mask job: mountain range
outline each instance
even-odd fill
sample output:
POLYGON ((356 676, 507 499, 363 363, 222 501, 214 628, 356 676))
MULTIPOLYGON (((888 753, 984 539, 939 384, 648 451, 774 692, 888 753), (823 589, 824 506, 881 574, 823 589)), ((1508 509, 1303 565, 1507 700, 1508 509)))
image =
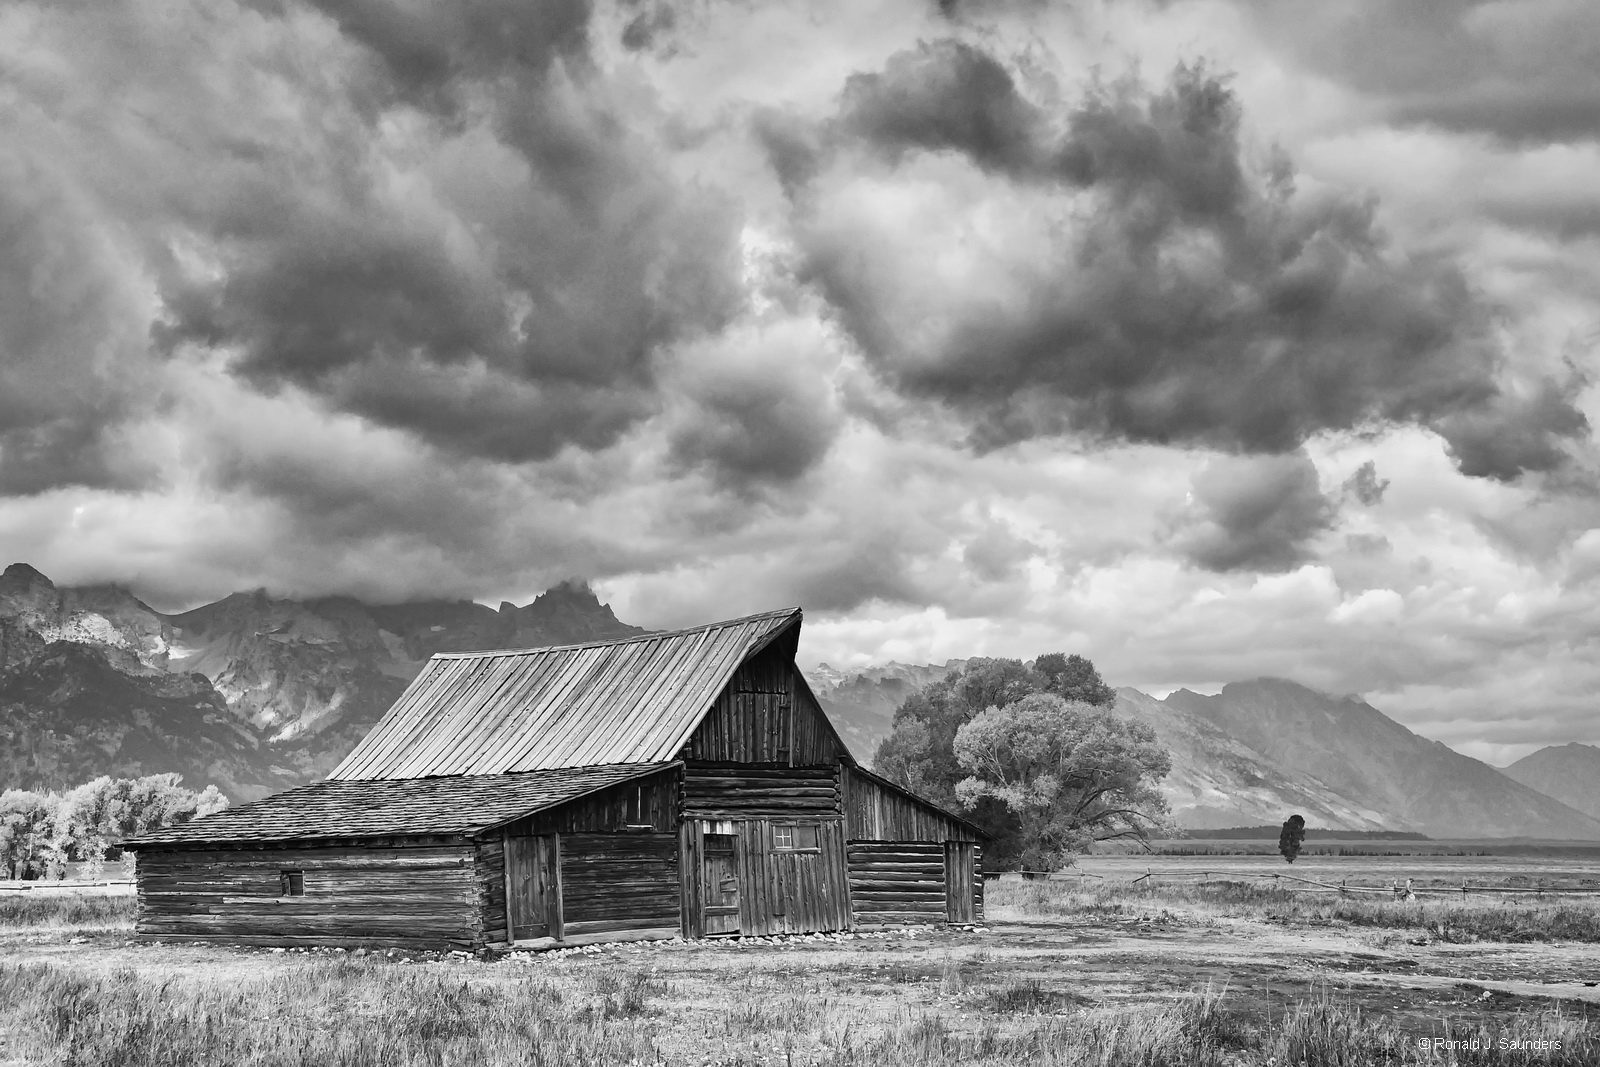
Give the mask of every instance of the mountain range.
MULTIPOLYGON (((633 636, 648 631, 621 622, 582 581, 563 582, 524 606, 440 600, 374 606, 350 598, 288 599, 243 592, 177 615, 157 612, 119 585, 59 587, 27 564, 12 564, 0 577, 0 788, 67 788, 100 774, 135 775, 177 770, 193 788, 212 783, 239 801, 322 778, 352 748, 435 652, 527 647, 633 636)), ((1162 786, 1181 824, 1197 830, 1279 822, 1291 811, 1330 829, 1418 831, 1439 837, 1525 837, 1600 840, 1600 749, 1580 744, 1543 749, 1502 772, 1413 733, 1361 700, 1326 695, 1279 678, 1233 683, 1213 697, 1180 690, 1160 700, 1131 688, 1117 690, 1116 713, 1149 723, 1172 754, 1174 767, 1162 786)), ((942 665, 900 664, 841 671, 824 663, 805 672, 811 686, 856 754, 868 762, 906 696, 964 664, 957 659, 942 665)))
POLYGON ((240 593, 181 614, 162 614, 117 585, 60 588, 27 564, 12 564, 0 577, 0 786, 62 790, 100 774, 135 775, 177 770, 193 788, 213 783, 235 800, 252 799, 324 777, 373 725, 434 652, 525 647, 632 636, 646 631, 623 623, 581 582, 562 583, 522 607, 503 602, 498 610, 469 601, 435 601, 371 606, 349 598, 275 599, 264 592, 240 593))

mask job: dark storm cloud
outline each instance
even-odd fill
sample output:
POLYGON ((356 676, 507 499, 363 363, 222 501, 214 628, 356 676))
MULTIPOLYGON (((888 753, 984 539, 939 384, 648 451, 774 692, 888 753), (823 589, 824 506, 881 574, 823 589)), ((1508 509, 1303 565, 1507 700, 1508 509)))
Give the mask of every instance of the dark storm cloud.
POLYGON ((1390 484, 1389 479, 1380 479, 1377 474, 1375 462, 1370 460, 1363 463, 1357 470, 1343 485, 1344 491, 1355 497, 1358 502, 1365 506, 1374 506, 1382 502, 1383 497, 1390 484))
POLYGON ((613 105, 586 55, 588 5, 495 2, 424 6, 368 1, 322 5, 355 54, 375 63, 383 107, 364 110, 372 76, 352 78, 348 94, 327 103, 345 111, 298 160, 269 154, 254 171, 204 191, 205 215, 186 219, 215 250, 223 270, 194 273, 169 263, 162 280, 166 315, 158 334, 169 348, 188 341, 236 352, 235 373, 264 391, 292 383, 345 409, 460 452, 515 462, 547 458, 566 445, 602 448, 659 406, 653 358, 664 345, 721 327, 738 306, 737 216, 731 203, 665 173, 648 129, 613 105), (422 195, 396 195, 395 160, 383 139, 400 123, 419 140, 409 176, 422 195))
POLYGON ((882 73, 859 73, 849 77, 842 95, 839 122, 844 131, 895 157, 910 150, 958 151, 986 169, 1017 175, 1034 174, 1049 169, 1048 148, 1042 144, 1043 114, 1021 97, 1008 70, 986 53, 964 42, 945 40, 891 56, 882 73))
POLYGON ((130 298, 121 291, 109 242, 95 236, 92 219, 59 188, 55 175, 14 160, 0 163, 0 341, 0 495, 31 494, 66 485, 128 488, 144 482, 145 474, 119 462, 113 434, 119 424, 145 407, 151 398, 133 381, 136 371, 124 362, 138 341, 130 298))
POLYGON ((881 236, 827 223, 823 174, 796 198, 806 222, 807 272, 877 368, 903 391, 944 402, 972 418, 974 442, 987 447, 1077 428, 1129 440, 1261 452, 1289 452, 1315 433, 1381 421, 1427 425, 1443 435, 1468 472, 1502 479, 1560 464, 1562 439, 1580 436, 1587 426, 1562 389, 1549 384, 1536 405, 1514 401, 1502 393, 1503 354, 1491 334, 1491 314, 1451 262, 1390 248, 1367 201, 1337 194, 1297 195, 1292 168, 1280 153, 1253 163, 1240 138, 1240 107, 1223 79, 1198 66, 1181 66, 1158 92, 1128 81, 1093 90, 1064 115, 1047 114, 1024 98, 1005 69, 971 45, 946 40, 899 54, 879 73, 852 77, 829 135, 835 162, 863 149, 899 162, 921 153, 956 155, 1015 184, 1020 194, 1049 195, 1074 206, 1072 220, 1039 221, 1049 250, 996 258, 1002 294, 969 292, 929 270, 925 255, 895 259, 881 236), (1519 442, 1496 449, 1496 432, 1519 442))
POLYGON ((1411 0, 1399 4, 1375 0, 1254 0, 1245 4, 1273 36, 1291 46, 1300 61, 1378 101, 1392 122, 1487 134, 1512 143, 1536 143, 1594 139, 1600 135, 1600 7, 1587 0, 1504 3, 1493 0, 1411 0))
POLYGON ((591 6, 588 0, 545 0, 536 4, 514 0, 462 0, 449 4, 421 4, 399 0, 307 0, 308 4, 334 20, 345 35, 367 47, 389 72, 387 87, 405 99, 428 106, 452 108, 461 102, 455 93, 470 81, 507 75, 541 77, 556 58, 566 57, 581 61, 586 57, 591 6))
POLYGON ((1309 559, 1308 541, 1331 526, 1336 509, 1319 489, 1315 465, 1303 453, 1282 456, 1232 457, 1216 460, 1193 478, 1194 518, 1198 525, 1180 543, 1188 558, 1205 569, 1216 571, 1249 570, 1286 571, 1309 559))

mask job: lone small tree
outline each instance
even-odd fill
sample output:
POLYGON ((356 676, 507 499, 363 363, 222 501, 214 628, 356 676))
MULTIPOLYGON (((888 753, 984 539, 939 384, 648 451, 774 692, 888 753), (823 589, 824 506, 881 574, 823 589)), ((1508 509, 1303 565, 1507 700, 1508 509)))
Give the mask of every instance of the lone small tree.
POLYGON ((1023 864, 1035 869, 1054 870, 1070 862, 1071 854, 1096 841, 1130 838, 1143 841, 1155 830, 1170 824, 1170 810, 1158 784, 1171 768, 1170 757, 1148 725, 1116 716, 1107 709, 1045 693, 1034 693, 1000 707, 990 707, 956 730, 953 748, 956 759, 969 776, 956 786, 957 798, 970 809, 985 797, 999 800, 1018 817, 1023 864))
POLYGON ((1286 862, 1292 863, 1299 853, 1305 836, 1305 821, 1301 815, 1294 814, 1282 824, 1279 841, 1279 850, 1286 862))

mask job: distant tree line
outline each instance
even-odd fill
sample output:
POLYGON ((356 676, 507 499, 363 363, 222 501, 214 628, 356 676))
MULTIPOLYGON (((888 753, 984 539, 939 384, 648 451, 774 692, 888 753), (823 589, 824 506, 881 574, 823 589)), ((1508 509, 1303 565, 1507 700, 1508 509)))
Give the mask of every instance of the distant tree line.
POLYGON ((84 877, 98 878, 106 861, 120 856, 115 844, 155 829, 179 824, 228 807, 229 801, 212 785, 199 792, 182 787, 179 774, 170 773, 127 779, 103 776, 63 793, 7 790, 0 794, 0 877, 20 879, 65 878, 67 862, 79 861, 84 877))
POLYGON ((1174 832, 1169 808, 1158 787, 1172 765, 1150 726, 1111 713, 1116 694, 1086 657, 1051 652, 1028 664, 1016 659, 976 659, 908 697, 895 713, 892 731, 875 752, 874 769, 889 779, 966 816, 992 836, 985 865, 1054 871, 1093 842, 1117 839, 1145 840, 1153 834, 1174 832))

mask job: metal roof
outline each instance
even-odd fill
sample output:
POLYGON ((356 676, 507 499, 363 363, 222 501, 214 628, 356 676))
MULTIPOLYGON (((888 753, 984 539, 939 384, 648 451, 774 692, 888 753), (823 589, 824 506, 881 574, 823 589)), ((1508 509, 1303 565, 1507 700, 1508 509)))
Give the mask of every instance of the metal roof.
POLYGON ((801 621, 801 610, 792 608, 674 632, 656 633, 624 640, 526 650, 438 654, 434 656, 385 716, 328 777, 332 780, 417 778, 439 775, 488 775, 566 767, 662 762, 675 758, 741 662, 801 621))
POLYGON ((353 839, 399 835, 472 834, 572 800, 592 792, 662 771, 676 764, 656 763, 548 770, 522 773, 390 780, 325 780, 178 825, 148 833, 122 846, 134 850, 164 846, 300 840, 353 839))

